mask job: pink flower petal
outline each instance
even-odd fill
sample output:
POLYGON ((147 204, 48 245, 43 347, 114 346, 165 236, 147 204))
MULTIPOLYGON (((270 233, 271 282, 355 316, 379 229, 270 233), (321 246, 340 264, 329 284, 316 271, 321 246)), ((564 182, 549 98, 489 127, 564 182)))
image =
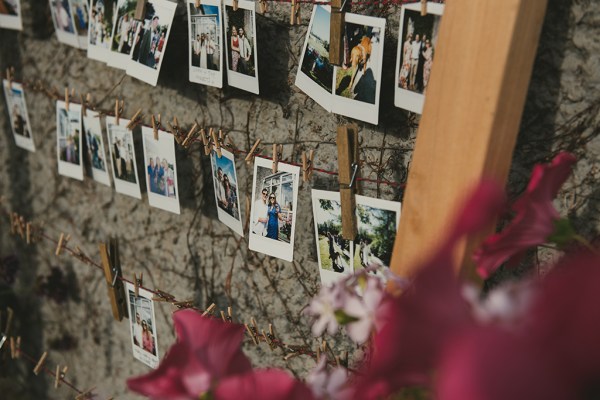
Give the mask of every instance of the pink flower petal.
POLYGON ((268 370, 257 370, 240 375, 233 376, 222 381, 214 391, 214 396, 215 400, 233 400, 246 399, 279 400, 283 399, 290 400, 309 400, 314 399, 313 395, 309 388, 303 383, 296 380, 287 373, 283 371, 274 369, 268 370))

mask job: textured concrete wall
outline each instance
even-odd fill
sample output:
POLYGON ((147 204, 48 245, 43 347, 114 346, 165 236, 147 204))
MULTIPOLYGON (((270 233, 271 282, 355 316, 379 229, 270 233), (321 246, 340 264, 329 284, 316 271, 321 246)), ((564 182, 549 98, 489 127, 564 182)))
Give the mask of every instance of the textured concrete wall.
MULTIPOLYGON (((167 291, 181 300, 192 298, 200 308, 215 302, 220 310, 232 305, 236 319, 249 320, 252 315, 263 328, 272 322, 281 338, 290 344, 316 345, 300 312, 319 285, 310 194, 311 188, 337 189, 335 178, 317 173, 310 184, 300 184, 294 263, 288 263, 248 251, 246 239, 241 239, 216 219, 210 164, 197 145, 188 150, 177 149, 182 212, 179 216, 148 207, 146 194, 141 201, 130 199, 88 179, 83 183, 57 175, 54 102, 43 93, 26 92, 37 149, 34 155, 14 147, 6 112, 0 113, 0 194, 5 197, 4 207, 45 223, 47 233, 57 238, 61 231, 72 234, 72 243, 98 261, 97 243, 111 235, 119 236, 124 275, 144 272, 145 285, 167 291)), ((103 64, 87 59, 84 52, 56 42, 46 2, 24 0, 24 33, 0 30, 0 67, 15 66, 18 78, 43 81, 47 86, 73 87, 80 93, 91 92, 101 108, 110 108, 116 96, 124 98, 128 116, 139 108, 171 118, 176 115, 182 125, 189 127, 195 118, 200 124, 225 129, 239 148, 249 148, 255 139, 284 144, 284 159, 299 161, 302 150, 316 149, 316 166, 336 171, 335 128, 344 119, 328 113, 293 85, 307 25, 289 27, 288 6, 272 4, 275 11, 257 20, 261 96, 254 96, 230 87, 220 90, 187 82, 187 25, 184 5, 180 0, 158 85, 155 89, 103 64)), ((15 254, 20 266, 15 284, 0 291, 0 310, 9 304, 18 312, 15 329, 23 336, 23 348, 35 355, 49 349, 51 362, 70 365, 69 377, 80 389, 95 386, 102 395, 132 398, 125 390, 125 378, 149 370, 131 357, 128 322, 113 322, 101 272, 67 256, 55 257, 52 244, 44 243, 28 247, 9 234, 6 219, 0 225, 0 258, 15 254), (54 266, 61 270, 64 278, 43 296, 43 282, 54 266)), ((514 194, 521 189, 533 162, 547 158, 558 146, 576 151, 590 161, 580 174, 583 181, 600 155, 599 141, 592 141, 598 130, 598 87, 600 82, 599 33, 600 3, 590 0, 551 0, 539 49, 512 177, 514 194), (589 135, 590 140, 584 143, 568 140, 573 131, 569 125, 575 117, 584 119, 579 134, 589 135), (596 112, 577 117, 579 112, 595 105, 596 112)), ((414 138, 416 117, 393 107, 393 85, 399 8, 367 9, 367 14, 388 16, 379 127, 360 123, 361 157, 366 161, 362 175, 377 178, 376 163, 386 165, 378 177, 396 181, 404 179, 414 138)), ((0 361, 9 374, 0 378, 0 387, 15 398, 68 398, 73 395, 64 387, 55 392, 47 378, 29 376, 30 364, 0 361)), ((280 353, 248 344, 244 347, 256 366, 288 367, 301 377, 314 363, 300 356, 283 362, 280 353)), ((156 304, 160 355, 174 340, 170 305, 156 304)), ((392 200, 400 200, 401 192, 386 185, 362 184, 364 194, 392 200)), ((252 169, 237 160, 241 199, 251 193, 252 169)), ((588 198, 574 214, 590 220, 598 206, 588 198)), ((340 348, 352 348, 341 335, 331 340, 340 348)), ((303 5, 303 15, 309 17, 310 8, 303 5)))

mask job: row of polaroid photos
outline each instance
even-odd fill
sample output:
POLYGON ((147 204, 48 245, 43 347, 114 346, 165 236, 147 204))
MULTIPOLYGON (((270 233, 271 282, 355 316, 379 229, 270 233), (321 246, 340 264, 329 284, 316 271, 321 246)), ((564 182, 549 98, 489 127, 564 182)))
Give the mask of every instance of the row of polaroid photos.
MULTIPOLYGON (((315 229, 319 266, 322 282, 326 284, 367 266, 389 267, 392 250, 400 215, 400 203, 361 196, 356 196, 356 209, 358 225, 358 236, 354 242, 341 240, 341 209, 339 192, 313 190, 312 195, 315 229)), ((295 225, 297 208, 297 198, 300 175, 300 167, 279 162, 277 172, 272 171, 272 161, 257 157, 254 166, 252 201, 249 222, 249 249, 289 261, 293 260, 295 225)), ((211 159, 215 196, 219 219, 237 233, 243 236, 243 231, 238 192, 238 182, 233 154, 224 149, 220 158, 215 152, 211 152, 211 159)))
MULTIPOLYGON (((362 120, 374 124, 378 123, 385 29, 385 19, 347 13, 343 30, 343 59, 341 67, 332 65, 329 59, 330 27, 330 6, 314 5, 295 84, 328 111, 362 120)), ((421 113, 433 62, 434 49, 437 42, 440 21, 444 5, 431 2, 428 6, 428 15, 422 16, 420 12, 420 4, 406 4, 402 6, 396 69, 395 105, 411 111, 421 113)))
MULTIPOLYGON (((116 192, 142 199, 136 159, 134 138, 138 136, 139 126, 132 131, 127 128, 129 121, 122 118, 117 122, 115 117, 106 116, 106 127, 110 159, 107 161, 102 129, 102 117, 96 112, 89 110, 83 116, 80 104, 70 104, 68 110, 64 101, 57 101, 57 154, 59 174, 79 180, 84 180, 84 163, 90 166, 93 179, 110 187, 110 179, 108 171, 110 164, 116 192)), ((178 214, 180 210, 174 137, 165 131, 159 130, 156 140, 152 128, 143 126, 141 130, 144 156, 144 170, 148 192, 149 205, 178 214)))

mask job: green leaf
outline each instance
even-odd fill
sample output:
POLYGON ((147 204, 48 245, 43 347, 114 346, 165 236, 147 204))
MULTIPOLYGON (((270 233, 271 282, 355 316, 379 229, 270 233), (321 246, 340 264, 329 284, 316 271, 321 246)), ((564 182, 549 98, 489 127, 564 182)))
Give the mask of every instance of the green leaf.
POLYGON ((336 321, 341 325, 346 325, 359 320, 359 318, 354 317, 347 314, 342 310, 337 310, 334 312, 336 319, 336 321))
POLYGON ((559 248, 563 248, 572 241, 576 238, 576 233, 568 219, 562 218, 554 221, 554 232, 549 236, 547 240, 552 243, 555 243, 559 248))

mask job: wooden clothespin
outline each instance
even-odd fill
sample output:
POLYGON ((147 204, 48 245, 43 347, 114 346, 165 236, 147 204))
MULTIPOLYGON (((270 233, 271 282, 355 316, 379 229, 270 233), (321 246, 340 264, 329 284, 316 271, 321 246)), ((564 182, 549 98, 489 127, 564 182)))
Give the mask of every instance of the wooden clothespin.
POLYGON ((340 194, 342 214, 342 235, 345 240, 354 240, 357 233, 357 226, 355 208, 355 184, 359 165, 358 148, 358 127, 354 124, 338 125, 337 136, 340 194))
POLYGON ((20 356, 20 352, 21 338, 22 337, 18 336, 15 341, 14 337, 10 337, 10 344, 11 358, 14 359, 18 359, 20 356))
POLYGON ((204 150, 205 155, 209 155, 211 150, 210 141, 210 134, 205 131, 203 127, 200 131, 200 136, 202 140, 203 144, 204 150))
POLYGON ((204 316, 208 316, 207 315, 211 314, 216 306, 216 305, 217 304, 213 303, 200 315, 204 316))
POLYGON ((184 147, 190 146, 188 145, 191 144, 194 137, 195 137, 196 131, 198 127, 198 123, 196 121, 188 133, 182 144, 183 148, 184 147))
POLYGON ((67 244, 71 237, 70 234, 66 235, 62 232, 59 238, 55 252, 56 257, 61 255, 62 250, 67 244))
POLYGON ((137 3, 134 15, 134 19, 143 21, 145 19, 146 11, 146 6, 147 0, 138 0, 137 3))
POLYGON ((259 152, 258 147, 261 141, 261 139, 257 139, 253 145, 245 158, 246 163, 250 163, 258 153, 259 152))
POLYGON ((272 172, 275 173, 278 171, 278 164, 282 157, 283 147, 283 145, 274 143, 273 146, 273 151, 272 162, 273 160, 272 168, 272 172))
POLYGON ((331 3, 330 30, 330 36, 329 59, 330 63, 334 65, 341 66, 344 59, 344 45, 343 41, 345 20, 346 4, 346 0, 332 0, 331 3))
POLYGON ((426 16, 428 12, 427 9, 427 0, 421 0, 421 16, 426 16))
POLYGON ((129 130, 133 130, 134 127, 141 122, 142 114, 141 116, 142 111, 141 107, 140 109, 138 109, 129 122, 126 127, 129 130))
POLYGON ((228 322, 232 322, 233 321, 232 314, 232 308, 229 306, 227 309, 227 320, 228 322))
POLYGON ((291 8, 290 21, 290 25, 297 25, 301 24, 300 5, 297 1, 298 0, 291 0, 291 8))
POLYGON ((143 271, 138 278, 134 272, 134 281, 133 279, 134 287, 135 298, 139 297, 139 290, 140 286, 143 286, 143 271))
POLYGON ((32 240, 32 227, 31 222, 27 222, 26 227, 26 242, 27 244, 31 244, 32 240))
POLYGON ((259 342, 253 331, 253 329, 246 323, 244 323, 246 330, 250 336, 255 345, 259 345, 259 342))
POLYGON ((67 87, 65 87, 64 93, 65 93, 64 97, 66 98, 64 100, 65 104, 65 108, 67 111, 68 113, 69 109, 70 101, 69 88, 67 87))
POLYGON ((200 8, 201 5, 201 1, 199 0, 195 0, 195 8, 200 8))
POLYGON ((158 140, 158 130, 160 129, 161 125, 161 116, 159 113, 157 117, 156 118, 153 114, 151 120, 151 121, 153 132, 153 134, 154 140, 158 140))
MULTIPOLYGON (((218 158, 222 158, 221 145, 220 138, 216 136, 218 135, 216 133, 211 127, 210 132, 213 143, 213 148, 217 154, 218 158)), ((219 131, 219 135, 221 135, 221 131, 219 131)))
POLYGON ((259 0, 259 10, 260 14, 265 14, 267 11, 267 5, 266 0, 259 0))
POLYGON ((38 375, 41 371, 44 365, 48 354, 46 353, 48 352, 44 352, 38 361, 36 365, 33 370, 34 375, 38 375))
POLYGON ((120 321, 127 315, 126 305, 123 287, 121 280, 118 279, 121 274, 121 269, 119 257, 119 253, 118 240, 111 238, 108 245, 105 243, 100 243, 99 248, 108 291, 108 295, 111 303, 112 312, 115 320, 120 321))
POLYGON ((304 152, 303 151, 302 158, 302 162, 303 166, 302 170, 303 174, 303 180, 304 182, 308 182, 311 178, 313 171, 314 150, 310 150, 308 154, 308 155, 304 152))
POLYGON ((10 67, 6 68, 6 78, 8 82, 9 88, 10 89, 12 90, 12 85, 14 77, 14 67, 10 67))
POLYGON ((115 103, 115 121, 116 125, 119 125, 120 117, 123 110, 124 102, 125 101, 117 99, 115 103))
POLYGON ((232 4, 233 10, 233 11, 237 11, 238 7, 239 7, 238 0, 233 0, 232 4))
POLYGON ((56 389, 60 386, 60 382, 64 379, 68 370, 68 368, 66 365, 61 372, 59 364, 58 366, 57 364, 55 374, 54 388, 56 389))

